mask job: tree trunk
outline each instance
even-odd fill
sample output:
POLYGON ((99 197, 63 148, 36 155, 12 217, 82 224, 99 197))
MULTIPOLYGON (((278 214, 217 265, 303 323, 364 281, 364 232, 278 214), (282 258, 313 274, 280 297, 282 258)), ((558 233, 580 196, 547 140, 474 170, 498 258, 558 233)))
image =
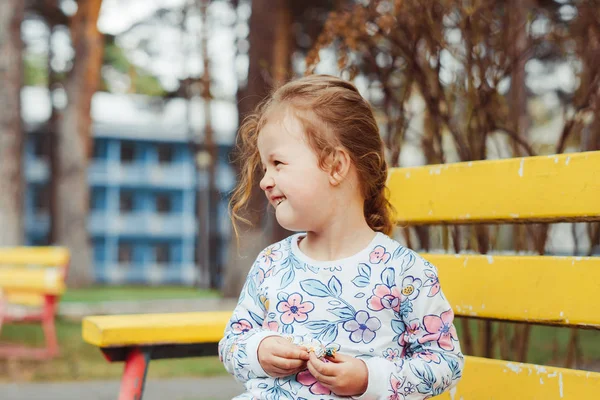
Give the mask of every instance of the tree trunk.
POLYGON ((73 67, 67 79, 66 88, 68 103, 60 120, 57 135, 57 145, 56 196, 55 233, 58 244, 68 247, 71 253, 71 267, 68 279, 68 285, 73 287, 89 285, 93 279, 93 268, 87 222, 89 203, 89 187, 87 177, 88 165, 92 142, 91 101, 100 81, 100 71, 103 54, 103 37, 96 27, 102 0, 90 0, 79 3, 79 7, 71 22, 70 31, 75 54, 73 67))
MULTIPOLYGON (((288 22, 287 30, 281 25, 291 18, 285 18, 283 22, 278 18, 279 23, 274 23, 270 13, 273 8, 273 2, 266 0, 253 0, 249 34, 249 68, 246 88, 242 89, 238 92, 238 109, 241 122, 245 116, 252 112, 261 101, 269 94, 270 90, 286 76, 289 69, 290 49, 289 42, 291 34, 288 22), (289 38, 281 38, 282 34, 289 38)), ((238 297, 244 283, 248 271, 259 252, 271 243, 276 229, 272 229, 277 225, 273 218, 265 218, 267 205, 265 196, 260 190, 256 181, 248 209, 253 210, 244 215, 252 223, 252 227, 243 229, 238 240, 234 237, 229 244, 225 273, 223 283, 223 296, 233 298, 238 297), (264 230, 265 226, 270 226, 270 231, 266 235, 264 230)), ((290 5, 288 0, 278 0, 276 4, 276 16, 289 16, 289 9, 290 5)))
POLYGON ((24 136, 21 120, 20 93, 23 81, 22 69, 22 50, 23 46, 20 29, 24 14, 24 2, 20 0, 5 0, 0 2, 0 101, 2 105, 0 112, 0 246, 14 246, 22 244, 24 235, 23 222, 23 183, 22 160, 24 136))

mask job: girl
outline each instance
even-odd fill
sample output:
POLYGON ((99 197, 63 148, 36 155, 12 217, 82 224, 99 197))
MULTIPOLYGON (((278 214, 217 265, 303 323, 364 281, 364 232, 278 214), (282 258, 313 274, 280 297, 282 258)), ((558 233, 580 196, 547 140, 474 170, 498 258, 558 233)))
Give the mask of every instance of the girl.
POLYGON ((387 236, 392 230, 391 207, 385 195, 387 172, 383 146, 371 108, 352 84, 332 76, 308 76, 282 86, 243 123, 239 135, 244 163, 240 182, 232 198, 232 214, 235 220, 243 220, 238 213, 246 206, 261 169, 263 173, 259 184, 274 209, 278 223, 286 229, 299 232, 263 250, 252 266, 236 307, 219 346, 219 354, 227 370, 246 386, 246 392, 235 399, 426 399, 450 390, 462 376, 463 360, 453 322, 453 311, 441 291, 435 267, 415 253, 387 236))

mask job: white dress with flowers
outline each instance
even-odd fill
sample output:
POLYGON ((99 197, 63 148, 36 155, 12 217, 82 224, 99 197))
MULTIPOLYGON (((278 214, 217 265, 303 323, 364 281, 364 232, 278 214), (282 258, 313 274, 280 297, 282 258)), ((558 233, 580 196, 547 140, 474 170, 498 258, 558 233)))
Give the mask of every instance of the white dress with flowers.
POLYGON ((246 391, 235 399, 340 399, 312 377, 308 370, 283 378, 272 378, 265 373, 257 359, 257 349, 261 340, 272 335, 288 337, 295 342, 318 342, 341 353, 365 360, 369 373, 368 389, 359 399, 426 399, 449 390, 460 380, 464 362, 453 323, 453 312, 440 287, 435 267, 418 255, 382 233, 378 233, 368 247, 351 257, 329 262, 312 260, 300 251, 297 240, 304 234, 296 234, 263 250, 252 266, 236 307, 219 346, 219 354, 227 370, 239 381, 245 384, 246 391))

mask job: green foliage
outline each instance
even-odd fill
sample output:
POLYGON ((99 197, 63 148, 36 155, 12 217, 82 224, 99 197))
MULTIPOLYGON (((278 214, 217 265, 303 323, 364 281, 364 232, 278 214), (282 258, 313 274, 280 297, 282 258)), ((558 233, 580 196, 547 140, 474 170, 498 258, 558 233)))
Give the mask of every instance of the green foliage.
MULTIPOLYGON (((126 52, 114 42, 108 42, 105 47, 103 64, 111 67, 116 71, 124 75, 128 75, 131 81, 130 92, 152 96, 164 96, 165 91, 157 78, 151 74, 145 69, 132 63, 127 56, 126 52)), ((103 88, 110 91, 110 84, 104 77, 103 82, 103 88)))
POLYGON ((48 80, 48 72, 46 60, 44 56, 37 54, 27 54, 24 58, 24 86, 47 86, 48 80))

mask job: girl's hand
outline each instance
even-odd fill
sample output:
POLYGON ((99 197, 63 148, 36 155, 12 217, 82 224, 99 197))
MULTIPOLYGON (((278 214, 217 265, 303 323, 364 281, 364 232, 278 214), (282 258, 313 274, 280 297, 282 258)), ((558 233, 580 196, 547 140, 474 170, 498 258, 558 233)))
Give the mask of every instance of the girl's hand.
POLYGON ((316 357, 314 353, 310 353, 310 358, 307 364, 309 370, 315 379, 334 393, 339 396, 357 396, 361 395, 366 391, 368 383, 368 370, 366 364, 361 360, 347 355, 337 354, 332 357, 327 357, 328 362, 324 362, 316 357))
POLYGON ((279 336, 269 336, 261 341, 258 348, 258 359, 260 364, 267 374, 272 377, 282 377, 292 375, 306 369, 306 364, 309 359, 309 352, 304 348, 298 346, 279 336))

